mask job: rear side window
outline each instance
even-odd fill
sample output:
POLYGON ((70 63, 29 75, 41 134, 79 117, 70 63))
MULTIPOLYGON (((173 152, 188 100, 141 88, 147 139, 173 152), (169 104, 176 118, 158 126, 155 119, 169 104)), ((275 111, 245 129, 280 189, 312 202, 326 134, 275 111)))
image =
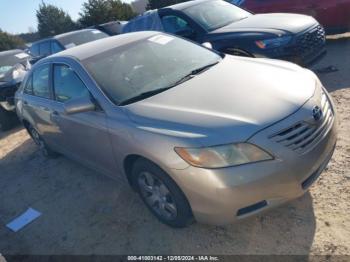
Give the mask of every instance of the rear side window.
POLYGON ((90 95, 89 91, 81 80, 77 75, 72 69, 65 65, 54 65, 54 87, 56 100, 60 102, 65 102, 71 99, 85 97, 89 97, 90 95))
POLYGON ((50 43, 49 41, 45 42, 44 42, 40 44, 40 55, 43 56, 47 56, 51 54, 51 50, 50 43))
POLYGON ((57 53, 63 50, 63 49, 56 41, 52 41, 51 44, 51 49, 53 54, 57 53))
POLYGON ((33 72, 33 79, 32 83, 33 95, 40 97, 46 98, 50 99, 50 93, 49 78, 50 66, 46 65, 39 68, 33 72))
POLYGON ((39 56, 39 45, 37 44, 33 44, 35 45, 32 45, 29 49, 31 55, 35 57, 38 56, 39 56))

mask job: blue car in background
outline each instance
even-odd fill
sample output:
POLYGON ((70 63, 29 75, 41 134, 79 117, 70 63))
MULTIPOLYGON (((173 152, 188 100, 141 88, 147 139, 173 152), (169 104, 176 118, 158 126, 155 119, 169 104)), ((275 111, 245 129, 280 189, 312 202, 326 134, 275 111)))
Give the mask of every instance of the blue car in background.
POLYGON ((307 66, 313 64, 326 54, 325 41, 325 32, 323 28, 314 18, 305 15, 289 14, 263 14, 255 15, 237 6, 221 0, 200 0, 196 1, 190 1, 147 12, 142 15, 135 18, 123 27, 123 33, 139 31, 160 31, 174 34, 211 47, 223 53, 252 57, 263 57, 279 59, 291 61, 303 66, 307 66))

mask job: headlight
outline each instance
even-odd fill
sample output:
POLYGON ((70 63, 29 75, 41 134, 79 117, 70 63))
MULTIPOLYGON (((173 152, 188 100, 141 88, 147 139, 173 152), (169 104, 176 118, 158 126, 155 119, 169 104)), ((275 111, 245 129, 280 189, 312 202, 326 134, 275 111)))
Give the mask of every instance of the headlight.
POLYGON ((280 37, 271 39, 262 40, 258 41, 255 42, 258 47, 262 49, 266 49, 279 47, 287 44, 291 41, 292 37, 293 36, 282 36, 284 37, 280 37))
POLYGON ((238 144, 233 144, 218 146, 203 148, 175 148, 175 150, 179 156, 185 160, 188 163, 193 166, 205 168, 220 168, 240 165, 250 163, 268 160, 272 160, 273 158, 270 154, 254 145, 247 143, 236 143, 238 144))
POLYGON ((12 71, 12 77, 13 79, 17 79, 18 78, 20 73, 18 73, 20 72, 16 69, 12 71))

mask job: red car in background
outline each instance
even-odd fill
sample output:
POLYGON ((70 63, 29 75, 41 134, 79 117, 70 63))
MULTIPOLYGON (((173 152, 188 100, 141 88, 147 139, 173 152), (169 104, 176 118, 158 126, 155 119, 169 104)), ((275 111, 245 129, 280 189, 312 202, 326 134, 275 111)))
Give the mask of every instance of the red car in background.
POLYGON ((313 16, 323 25, 328 33, 340 33, 348 31, 350 28, 350 0, 232 0, 231 2, 255 13, 289 12, 290 13, 299 13, 313 16))

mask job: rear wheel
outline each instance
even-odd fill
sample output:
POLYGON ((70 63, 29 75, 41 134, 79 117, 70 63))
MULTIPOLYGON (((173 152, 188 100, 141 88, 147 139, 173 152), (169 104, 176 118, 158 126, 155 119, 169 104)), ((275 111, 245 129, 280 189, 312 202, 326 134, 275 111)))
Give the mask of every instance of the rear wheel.
POLYGON ((31 126, 28 127, 28 132, 29 132, 36 145, 40 148, 40 150, 45 157, 51 158, 55 158, 59 156, 59 154, 51 149, 50 149, 37 131, 31 126))
POLYGON ((157 166, 151 162, 140 158, 133 166, 132 173, 133 184, 135 185, 140 196, 150 211, 162 222, 172 227, 179 228, 185 227, 193 222, 193 218, 191 209, 186 198, 180 189, 172 179, 162 170, 157 166))
POLYGON ((14 112, 10 112, 4 109, 0 106, 0 130, 3 131, 7 131, 11 129, 11 128, 15 126, 16 122, 18 122, 16 115, 14 112))

